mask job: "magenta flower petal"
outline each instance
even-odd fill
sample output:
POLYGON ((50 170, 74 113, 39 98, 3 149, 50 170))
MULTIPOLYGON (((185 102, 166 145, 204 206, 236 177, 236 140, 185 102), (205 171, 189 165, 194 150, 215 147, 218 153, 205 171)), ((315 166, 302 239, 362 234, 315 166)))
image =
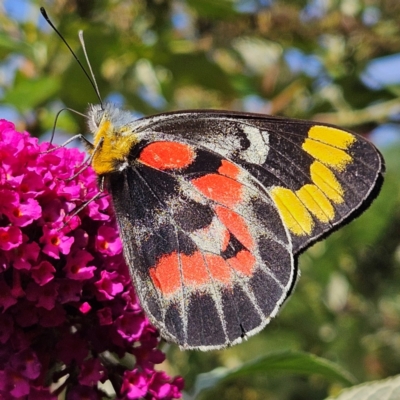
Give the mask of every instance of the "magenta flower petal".
POLYGON ((49 388, 43 387, 33 386, 35 387, 31 387, 28 400, 58 400, 58 396, 55 394, 50 393, 50 392, 49 388))
POLYGON ((11 223, 12 223, 16 226, 21 226, 19 227, 25 226, 29 224, 40 217, 42 213, 42 210, 38 202, 34 199, 28 198, 25 202, 18 204, 18 206, 13 209, 11 213, 8 215, 11 223))
POLYGON ((23 398, 29 394, 30 390, 30 386, 28 380, 23 377, 17 372, 9 368, 7 368, 0 372, 0 393, 2 392, 8 396, 1 397, 10 400, 23 398))
POLYGON ((31 327, 38 323, 39 319, 37 306, 36 308, 35 303, 26 300, 24 301, 19 301, 16 305, 13 310, 15 314, 15 322, 19 327, 24 328, 31 327))
POLYGON ((80 337, 77 333, 73 334, 65 332, 61 339, 57 342, 56 349, 57 355, 61 361, 62 361, 67 365, 71 364, 72 362, 76 362, 82 364, 87 357, 89 350, 87 341, 80 337), (73 349, 73 351, 70 350, 73 349))
POLYGON ((16 131, 13 124, 0 119, 0 218, 2 222, 0 229, 0 399, 56 400, 57 393, 51 393, 51 382, 62 381, 69 400, 86 398, 96 400, 103 397, 98 384, 110 377, 118 397, 127 399, 146 398, 153 400, 179 398, 183 385, 181 378, 171 378, 167 374, 155 371, 154 365, 164 361, 165 355, 158 349, 159 337, 142 312, 132 286, 129 272, 122 255, 122 247, 107 194, 94 201, 90 201, 98 192, 96 177, 90 166, 75 176, 84 158, 83 154, 75 149, 59 148, 47 153, 51 146, 47 143, 39 144, 37 139, 16 131), (123 359, 126 354, 136 357, 136 365, 131 372, 126 365, 106 361, 106 354, 115 353, 123 359), (74 211, 89 201, 88 205, 76 215, 74 211))
POLYGON ((53 258, 58 259, 60 258, 59 253, 68 254, 75 238, 71 237, 65 236, 63 232, 59 230, 55 229, 51 229, 47 226, 43 226, 43 235, 39 242, 44 243, 43 252, 53 258))
POLYGON ((3 250, 10 250, 15 248, 19 246, 22 242, 22 233, 20 229, 18 227, 14 226, 11 226, 7 227, 3 227, 5 228, 0 227, 0 249, 3 250))
POLYGON ((110 307, 105 307, 105 308, 98 310, 97 313, 99 320, 99 324, 102 326, 106 325, 110 325, 113 323, 112 312, 110 307))
POLYGON ((58 284, 54 282, 50 282, 44 285, 39 285, 34 282, 28 284, 26 291, 26 298, 30 301, 35 303, 36 307, 41 307, 47 310, 52 310, 55 306, 58 295, 58 284))
POLYGON ((74 280, 68 279, 60 279, 57 281, 59 285, 58 288, 58 300, 61 304, 68 303, 78 302, 82 295, 82 283, 74 280))
POLYGON ((77 252, 68 256, 66 265, 64 269, 67 277, 74 280, 84 280, 92 278, 94 276, 94 272, 97 268, 94 266, 87 266, 88 262, 93 260, 93 256, 86 251, 81 250, 77 252))
POLYGON ((40 251, 40 246, 35 242, 30 243, 24 243, 18 247, 12 255, 13 261, 13 268, 20 270, 24 269, 27 270, 31 269, 32 265, 37 261, 40 251))
POLYGON ((171 392, 171 383, 169 382, 169 378, 168 376, 165 380, 164 378, 164 374, 161 372, 162 373, 158 373, 152 377, 152 380, 149 386, 149 392, 156 398, 164 398, 169 397, 169 396, 171 392))
POLYGON ((13 370, 18 372, 22 376, 29 379, 34 379, 38 377, 40 373, 41 369, 41 365, 38 359, 36 354, 30 349, 26 349, 19 352, 10 357, 10 365, 13 370))
POLYGON ((7 342, 13 332, 14 328, 14 322, 12 317, 8 314, 0 314, 0 343, 4 344, 5 343, 7 342))
POLYGON ((89 312, 92 308, 88 302, 84 302, 79 308, 80 312, 83 314, 85 314, 89 312))
POLYGON ((110 300, 118 294, 122 292, 123 288, 122 282, 121 284, 118 279, 119 277, 116 271, 111 272, 105 271, 101 271, 101 279, 96 282, 95 285, 99 292, 98 298, 103 300, 105 299, 110 300))
POLYGON ((98 233, 96 239, 96 249, 100 252, 111 256, 113 255, 120 254, 122 250, 122 244, 117 231, 115 228, 105 226, 99 227, 98 233))
POLYGON ((96 385, 96 383, 102 380, 104 376, 104 368, 99 359, 97 358, 90 358, 92 359, 85 360, 82 365, 81 373, 78 377, 79 382, 81 385, 92 386, 96 385))
POLYGON ((116 322, 117 332, 125 339, 129 341, 133 341, 138 339, 141 335, 145 327, 146 322, 142 315, 134 313, 126 312, 121 316, 117 318, 116 322))
POLYGON ((7 310, 8 308, 17 303, 17 301, 16 297, 14 297, 10 288, 4 281, 0 281, 0 307, 4 308, 3 309, 3 312, 7 310))
POLYGON ((97 202, 93 202, 88 205, 88 213, 90 217, 94 220, 109 220, 110 216, 102 211, 107 209, 109 206, 109 202, 108 198, 104 197, 97 202))
POLYGON ((65 309, 60 306, 57 302, 52 308, 48 309, 43 307, 38 309, 39 320, 40 326, 48 328, 57 327, 61 327, 65 323, 66 319, 66 313, 65 309))
POLYGON ((153 395, 155 399, 166 399, 164 400, 170 399, 177 398, 181 397, 180 392, 182 388, 183 384, 183 380, 179 378, 171 382, 169 376, 165 372, 159 371, 151 377, 149 384, 149 392, 153 395))
POLYGON ((12 210, 19 206, 20 201, 20 197, 18 192, 9 189, 3 188, 4 189, 0 189, 0 197, 2 200, 0 204, 0 212, 5 215, 10 219, 11 216, 12 218, 12 210))
POLYGON ((148 390, 148 385, 146 377, 143 373, 140 373, 137 369, 130 371, 125 371, 123 379, 123 383, 121 388, 121 392, 125 395, 127 399, 133 400, 142 398, 146 394, 148 390))
POLYGON ((34 198, 38 196, 44 192, 46 188, 45 188, 43 180, 41 176, 35 172, 30 171, 21 176, 23 177, 18 188, 17 188, 20 194, 21 198, 27 198, 34 197, 34 198))
POLYGON ((150 372, 154 369, 154 364, 161 364, 165 359, 165 354, 160 351, 159 349, 153 348, 147 345, 147 343, 141 340, 142 345, 138 347, 134 348, 132 353, 134 354, 137 360, 137 364, 141 366, 145 371, 150 372))
POLYGON ((63 209, 63 205, 60 199, 56 198, 49 200, 46 202, 46 206, 42 211, 42 220, 47 224, 54 225, 59 222, 62 223, 63 219, 64 218, 66 214, 64 210, 63 209))
POLYGON ((41 286, 43 286, 54 278, 54 274, 56 271, 52 264, 51 264, 47 261, 42 261, 40 264, 32 268, 31 271, 32 277, 35 282, 41 286))

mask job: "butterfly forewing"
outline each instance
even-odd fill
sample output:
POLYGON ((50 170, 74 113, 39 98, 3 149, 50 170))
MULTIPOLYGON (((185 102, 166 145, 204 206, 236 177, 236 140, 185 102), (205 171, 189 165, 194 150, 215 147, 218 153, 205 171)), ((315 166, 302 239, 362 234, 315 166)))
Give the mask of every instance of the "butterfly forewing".
POLYGON ((292 237, 293 250, 296 254, 310 245, 336 227, 341 225, 365 209, 375 197, 381 185, 384 167, 381 155, 371 143, 359 135, 331 126, 307 121, 286 119, 255 114, 186 111, 184 112, 164 114, 138 121, 138 131, 152 131, 158 134, 167 134, 175 136, 177 140, 186 140, 205 147, 223 156, 247 170, 265 189, 273 199, 292 237))

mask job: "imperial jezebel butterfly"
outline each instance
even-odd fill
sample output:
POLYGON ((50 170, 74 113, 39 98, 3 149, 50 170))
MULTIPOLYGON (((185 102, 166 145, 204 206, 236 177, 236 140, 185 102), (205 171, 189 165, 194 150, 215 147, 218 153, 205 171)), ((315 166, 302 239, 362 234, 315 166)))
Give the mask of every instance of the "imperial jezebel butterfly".
POLYGON ((161 336, 185 349, 218 349, 237 343, 261 330, 277 312, 290 293, 297 277, 297 258, 300 252, 365 210, 376 196, 383 180, 384 162, 378 150, 365 138, 343 129, 320 123, 255 114, 205 110, 184 111, 157 115, 136 120, 129 113, 109 104, 92 105, 88 113, 89 127, 95 139, 89 146, 91 165, 98 176, 100 186, 107 189, 112 198, 123 244, 125 257, 141 304, 151 322, 159 329, 161 336))

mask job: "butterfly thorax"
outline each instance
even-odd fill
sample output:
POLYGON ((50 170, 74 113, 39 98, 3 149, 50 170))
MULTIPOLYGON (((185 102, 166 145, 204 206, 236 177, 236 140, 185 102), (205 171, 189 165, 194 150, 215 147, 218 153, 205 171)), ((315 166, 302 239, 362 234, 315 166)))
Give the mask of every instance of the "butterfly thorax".
POLYGON ((132 148, 138 141, 138 137, 127 122, 127 117, 132 121, 132 116, 128 113, 119 109, 111 104, 106 104, 102 110, 99 105, 91 107, 88 113, 90 130, 92 131, 94 139, 92 153, 94 152, 92 163, 92 167, 97 175, 102 175, 114 172, 120 171, 126 163, 130 152, 132 148))

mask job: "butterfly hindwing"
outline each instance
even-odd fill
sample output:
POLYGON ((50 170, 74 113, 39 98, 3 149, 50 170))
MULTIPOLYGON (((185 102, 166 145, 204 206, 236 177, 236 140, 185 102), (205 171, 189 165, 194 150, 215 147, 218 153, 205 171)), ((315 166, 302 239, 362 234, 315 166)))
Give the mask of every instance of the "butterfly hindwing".
POLYGON ((133 275, 141 302, 154 325, 158 327, 163 337, 177 343, 183 348, 220 348, 240 341, 244 336, 256 333, 275 315, 293 285, 296 274, 290 236, 271 197, 244 169, 208 149, 167 140, 161 141, 140 143, 136 158, 129 166, 119 173, 115 173, 108 178, 108 186, 113 199, 128 262, 134 268, 133 275))

